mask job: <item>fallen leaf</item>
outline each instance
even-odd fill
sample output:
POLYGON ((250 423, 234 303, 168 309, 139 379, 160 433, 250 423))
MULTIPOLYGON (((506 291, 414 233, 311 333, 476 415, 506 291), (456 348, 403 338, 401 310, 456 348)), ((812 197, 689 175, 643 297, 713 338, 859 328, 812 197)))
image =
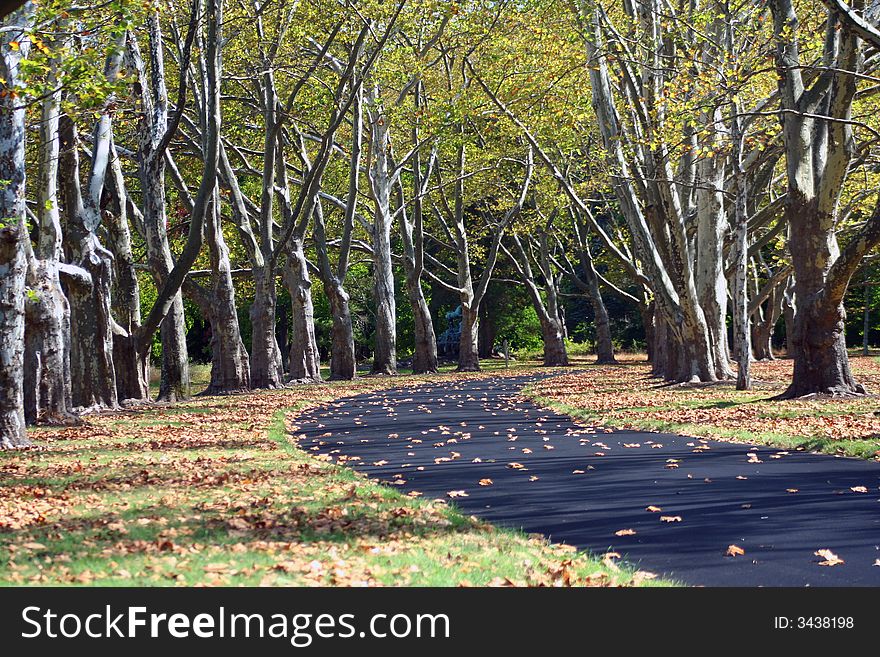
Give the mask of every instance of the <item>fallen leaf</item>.
POLYGON ((682 520, 681 516, 661 516, 660 519, 661 522, 673 523, 676 522, 681 522, 682 520))
POLYGON ((616 552, 608 552, 603 555, 602 560, 603 564, 608 568, 614 571, 619 571, 619 567, 614 561, 614 559, 618 559, 622 556, 616 552))
POLYGON ((634 535, 638 532, 632 529, 622 529, 615 532, 615 535, 620 537, 625 536, 629 536, 634 535))
POLYGON ((662 508, 657 506, 651 505, 647 507, 646 506, 646 511, 652 512, 653 513, 657 513, 662 511, 662 508))
POLYGON ((478 482, 480 486, 490 486, 494 483, 492 479, 490 478, 484 478, 479 480, 479 482, 478 482))
POLYGON ((41 550, 46 549, 46 546, 40 543, 36 542, 29 542, 21 545, 20 547, 31 550, 41 550))
POLYGON ((463 490, 454 490, 447 492, 447 496, 451 498, 464 497, 470 496, 463 490))
POLYGON ((834 566, 842 564, 846 562, 829 549, 826 548, 820 549, 814 552, 814 555, 819 557, 823 560, 819 562, 819 566, 834 566))
POLYGON ((725 556, 732 557, 741 556, 745 554, 745 550, 739 546, 731 544, 728 547, 725 553, 725 556))

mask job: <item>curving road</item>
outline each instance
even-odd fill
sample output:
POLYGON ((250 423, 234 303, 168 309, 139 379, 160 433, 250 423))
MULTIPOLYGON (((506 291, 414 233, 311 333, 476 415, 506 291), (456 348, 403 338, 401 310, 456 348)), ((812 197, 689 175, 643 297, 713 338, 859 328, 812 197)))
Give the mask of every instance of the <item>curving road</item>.
POLYGON ((353 468, 407 491, 420 491, 425 497, 451 499, 464 511, 502 525, 518 528, 599 553, 614 549, 633 565, 696 586, 880 586, 880 463, 661 434, 592 428, 518 398, 520 388, 545 374, 466 381, 446 381, 350 397, 299 416, 300 447, 328 454, 353 468), (846 563, 823 567, 814 551, 828 548, 846 563), (743 548, 745 555, 724 556, 729 545, 743 548))

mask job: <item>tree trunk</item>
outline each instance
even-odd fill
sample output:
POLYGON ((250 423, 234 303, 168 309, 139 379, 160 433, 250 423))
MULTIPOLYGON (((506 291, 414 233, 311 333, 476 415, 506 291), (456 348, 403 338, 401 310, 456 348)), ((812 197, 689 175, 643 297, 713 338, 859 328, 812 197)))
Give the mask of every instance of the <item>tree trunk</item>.
POLYGON ((598 274, 595 269, 589 245, 584 240, 580 248, 581 256, 581 262, 588 294, 594 314, 594 320, 596 339, 597 364, 613 364, 617 362, 615 358, 610 326, 610 321, 604 301, 601 295, 599 284, 598 274))
POLYGON ((783 312, 784 296, 784 287, 788 284, 783 281, 783 284, 773 289, 766 303, 766 311, 762 315, 760 307, 756 312, 752 324, 752 352, 756 360, 775 360, 772 348, 772 337, 776 325, 783 312))
MULTIPOLYGON (((13 182, 0 191, 0 215, 10 218, 0 221, 0 448, 5 449, 30 445, 25 426, 23 376, 25 314, 24 309, 26 266, 24 241, 28 239, 24 221, 24 131, 23 110, 12 112, 13 121, 0 121, 0 176, 13 182)), ((0 108, 8 104, 4 99, 0 99, 0 108)))
MULTIPOLYGON (((422 289, 421 280, 424 269, 424 249, 423 196, 425 192, 422 182, 423 173, 418 146, 420 141, 418 117, 411 130, 411 139, 415 151, 412 158, 412 174, 413 204, 412 219, 407 215, 403 187, 398 177, 398 202, 401 215, 400 224, 407 292, 412 310, 414 323, 414 351, 412 364, 413 374, 433 373, 438 371, 438 360, 436 336, 432 320, 432 314, 422 289)), ((413 99, 416 109, 420 109, 422 94, 422 81, 417 79, 413 94, 413 99)))
POLYGON ((558 320, 547 317, 542 319, 541 323, 542 327, 543 351, 543 365, 547 367, 564 366, 568 366, 569 362, 561 324, 558 320))
POLYGON ((252 339, 250 359, 250 368, 251 384, 254 389, 277 388, 283 386, 283 365, 275 333, 276 295, 274 269, 268 264, 262 268, 253 268, 254 288, 254 299, 250 309, 250 316, 252 327, 252 339))
POLYGON ((752 352, 754 359, 758 361, 767 361, 776 359, 773 354, 771 341, 772 337, 772 326, 767 319, 760 321, 755 321, 752 326, 751 334, 752 352))
POLYGON ((78 277, 70 277, 66 287, 71 308, 70 355, 70 368, 73 385, 72 398, 74 407, 93 408, 115 408, 118 404, 113 356, 114 326, 111 311, 112 254, 99 244, 93 233, 81 245, 78 261, 79 267, 88 273, 88 281, 78 277))
POLYGON ((731 379, 733 375, 729 360, 726 319, 727 311, 727 285, 723 264, 723 249, 727 223, 716 216, 723 213, 719 205, 716 212, 705 212, 712 217, 702 219, 697 233, 701 233, 697 250, 697 271, 695 276, 699 301, 705 317, 715 374, 718 379, 731 379))
POLYGON ((646 357, 648 362, 654 362, 655 358, 654 353, 655 349, 654 326, 654 302, 652 301, 647 303, 643 302, 638 304, 639 311, 642 322, 645 335, 646 357))
POLYGON ((206 239, 208 246, 212 273, 211 308, 210 319, 212 335, 212 359, 211 380, 204 394, 221 394, 247 390, 250 386, 249 358, 241 337, 235 298, 235 293, 228 248, 223 237, 218 194, 216 188, 206 216, 206 239))
MULTIPOLYGON (((168 220, 166 210, 166 200, 164 174, 165 169, 164 158, 160 155, 157 160, 150 158, 141 163, 140 172, 144 210, 144 223, 147 257, 157 290, 161 290, 166 279, 174 267, 174 263, 168 240, 167 231, 168 220)), ((159 326, 162 349, 160 387, 158 400, 175 401, 186 399, 190 396, 188 357, 185 335, 185 320, 182 296, 179 290, 174 296, 171 307, 159 326)))
POLYGON ((652 376, 667 379, 671 378, 670 374, 677 370, 677 360, 674 354, 674 345, 670 336, 671 330, 668 324, 655 307, 650 314, 654 315, 648 319, 652 328, 650 332, 652 339, 652 376))
POLYGON ((866 281, 863 290, 864 297, 863 320, 863 331, 862 354, 864 356, 868 356, 870 343, 870 291, 871 289, 868 282, 866 273, 866 281))
MULTIPOLYGON (((0 96, 0 177, 3 183, 0 187, 0 450, 31 445, 26 434, 23 400, 24 316, 24 296, 27 265, 25 252, 28 236, 25 220, 25 138, 25 109, 15 95, 7 93, 0 96)), ((29 43, 28 35, 15 31, 0 33, 0 75, 10 89, 15 87, 19 80, 21 60, 28 55, 29 43), (14 49, 9 46, 10 41, 17 41, 18 47, 14 49)), ((29 23, 33 8, 32 3, 28 2, 8 17, 9 25, 29 23)))
POLYGON ((388 118, 382 106, 378 84, 371 84, 368 89, 367 100, 368 115, 370 123, 370 164, 368 175, 374 206, 372 231, 373 251, 373 286, 376 323, 374 341, 374 358, 372 368, 372 374, 394 375, 397 371, 396 354, 396 319, 395 296, 390 237, 392 224, 391 207, 391 193, 394 182, 391 162, 391 143, 388 118))
POLYGON ((479 324, 478 309, 473 309, 468 305, 462 304, 462 310, 461 333, 459 351, 458 366, 456 371, 461 372, 480 371, 480 365, 478 347, 478 332, 479 324))
POLYGON ((407 272, 407 290, 413 313, 414 327, 414 350, 412 368, 414 374, 433 373, 438 372, 438 361, 436 336, 429 307, 422 290, 420 280, 407 272))
MULTIPOLYGON (((733 158, 736 193, 734 204, 734 239, 730 259, 734 268, 733 277, 733 338, 738 368, 736 386, 738 390, 747 390, 751 388, 751 337, 749 319, 749 305, 747 280, 748 276, 748 234, 747 189, 748 181, 742 158, 744 139, 739 114, 739 103, 735 102, 733 107, 732 128, 733 158)), ((718 237, 723 243, 723 234, 718 237)), ((719 264, 723 265, 723 260, 719 260, 719 264)), ((769 335, 767 345, 769 350, 769 335)))
POLYGON ((794 364, 792 383, 783 395, 786 399, 815 393, 824 394, 863 394, 866 390, 852 377, 845 341, 845 312, 843 304, 828 301, 825 294, 825 276, 836 254, 837 248, 833 233, 822 229, 822 225, 828 223, 828 218, 820 217, 816 202, 800 203, 791 200, 790 212, 798 214, 799 220, 790 223, 790 245, 795 273, 795 291, 797 303, 793 329, 789 342, 794 364))
POLYGON ((149 387, 150 363, 149 352, 139 349, 139 343, 137 325, 132 325, 133 330, 125 334, 121 332, 113 334, 113 360, 115 371, 117 398, 118 402, 122 403, 128 400, 135 401, 142 401, 149 400, 149 387))
POLYGON ((773 17, 776 67, 779 72, 779 94, 783 110, 789 110, 781 116, 788 188, 784 213, 790 230, 788 245, 795 274, 796 307, 789 337, 789 352, 794 360, 793 382, 781 397, 791 398, 817 393, 819 394, 864 394, 864 388, 853 380, 845 344, 843 299, 849 279, 867 250, 877 243, 876 224, 869 220, 851 239, 845 257, 841 259, 836 237, 838 231, 840 196, 855 152, 855 139, 851 119, 857 89, 856 75, 860 71, 864 52, 859 37, 849 29, 840 29, 830 15, 826 28, 823 57, 829 69, 839 71, 813 106, 805 104, 820 81, 807 88, 802 74, 800 43, 802 26, 792 0, 773 0, 769 4, 773 17), (820 120, 804 113, 804 107, 815 107, 815 113, 833 120, 820 120))
POLYGON ((29 424, 70 424, 78 422, 78 418, 72 411, 72 398, 70 360, 70 308, 61 288, 57 261, 50 259, 39 260, 32 258, 29 266, 25 307, 24 400, 25 418, 29 424))
POLYGON ((372 374, 393 375, 397 373, 396 342, 396 317, 393 270, 391 259, 390 230, 390 217, 388 222, 379 225, 378 220, 374 230, 374 256, 373 260, 375 316, 376 320, 374 354, 372 374))
MULTIPOLYGON (((188 357, 186 342, 185 317, 182 295, 179 291, 175 296, 170 309, 160 325, 160 339, 162 347, 160 386, 158 400, 175 402, 188 399, 190 395, 190 383, 188 357)), ((161 283, 156 285, 161 288, 161 283)))
MULTIPOLYGON (((63 117, 61 124, 61 152, 60 159, 64 208, 67 220, 64 241, 68 261, 76 264, 75 271, 63 270, 65 287, 70 306, 70 367, 72 386, 72 402, 74 407, 91 408, 115 408, 118 404, 113 356, 114 322, 111 311, 111 290, 113 266, 113 255, 102 246, 95 232, 100 220, 96 197, 91 194, 83 201, 80 189, 80 174, 76 127, 70 117, 63 117)), ((92 177, 102 174, 93 164, 89 187, 99 184, 92 177)))
POLYGON ((118 401, 149 399, 149 369, 150 361, 148 353, 138 348, 141 320, 140 289, 132 249, 131 232, 129 226, 129 214, 138 212, 128 199, 118 155, 112 146, 112 156, 110 164, 111 174, 108 180, 113 207, 104 212, 104 225, 106 229, 107 245, 114 257, 113 315, 116 321, 126 333, 116 332, 113 339, 113 356, 118 401))
POLYGON ((596 297, 590 297, 594 312, 596 339, 597 364, 613 364, 617 363, 614 351, 610 328, 610 322, 606 307, 597 293, 596 297))
POLYGON ((478 332, 478 354, 481 359, 493 358, 497 332, 497 327, 486 308, 485 304, 481 304, 480 310, 483 316, 480 318, 478 332))
MULTIPOLYGON (((69 424, 79 422, 78 418, 72 411, 70 360, 70 308, 61 286, 59 271, 62 248, 62 233, 60 219, 58 187, 58 165, 60 149, 59 122, 61 94, 60 89, 48 95, 41 104, 39 156, 39 188, 37 196, 37 207, 39 235, 36 254, 28 247, 28 268, 25 310, 24 400, 26 421, 30 423, 69 424)), ((59 62, 56 58, 51 64, 49 84, 54 87, 58 81, 59 62)))
POLYGON ((292 381, 305 383, 312 382, 321 382, 320 361, 315 330, 312 294, 312 284, 303 247, 302 240, 290 240, 284 277, 291 298, 292 314, 292 327, 288 360, 289 364, 289 376, 292 381))
POLYGON ((331 333, 330 380, 353 380, 356 376, 356 363, 352 323, 349 307, 349 295, 335 278, 323 281, 330 307, 332 324, 331 333))

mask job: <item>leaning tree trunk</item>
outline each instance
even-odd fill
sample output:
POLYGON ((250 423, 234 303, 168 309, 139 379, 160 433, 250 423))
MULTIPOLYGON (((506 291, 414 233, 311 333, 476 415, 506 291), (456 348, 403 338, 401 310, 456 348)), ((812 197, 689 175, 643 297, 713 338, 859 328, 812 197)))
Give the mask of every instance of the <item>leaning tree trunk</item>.
POLYGON ((322 380, 320 372, 320 359, 315 330, 311 279, 301 240, 291 240, 284 272, 284 279, 291 297, 292 321, 290 345, 288 359, 290 380, 298 382, 318 382, 322 380))
POLYGON ((283 365, 275 331, 275 323, 277 299, 274 268, 268 263, 262 267, 253 267, 254 287, 254 299, 250 309, 250 316, 252 327, 252 339, 250 359, 250 368, 251 384, 253 388, 261 389, 266 388, 270 389, 283 387, 283 365))
MULTIPOLYGON (((142 162, 140 173, 144 206, 144 226, 148 260, 157 290, 161 290, 174 265, 167 234, 167 221, 164 176, 164 159, 160 154, 159 161, 142 162)), ((174 296, 171 307, 159 326, 162 353, 159 400, 168 401, 182 400, 189 397, 190 387, 184 311, 182 296, 179 290, 174 296)))
POLYGON ((149 354, 138 347, 141 322, 140 286, 135 266, 129 222, 129 211, 135 212, 134 206, 128 199, 118 155, 114 146, 111 150, 110 175, 108 179, 112 207, 104 212, 104 225, 106 229, 107 245, 114 257, 114 270, 113 311, 115 320, 123 330, 114 334, 113 343, 113 360, 115 368, 117 396, 119 400, 149 400, 149 354))

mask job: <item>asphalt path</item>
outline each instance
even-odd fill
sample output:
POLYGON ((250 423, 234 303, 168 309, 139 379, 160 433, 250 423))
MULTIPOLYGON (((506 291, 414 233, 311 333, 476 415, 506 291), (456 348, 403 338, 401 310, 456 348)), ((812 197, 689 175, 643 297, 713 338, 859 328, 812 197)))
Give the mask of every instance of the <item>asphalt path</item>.
POLYGON ((534 375, 461 381, 446 380, 350 397, 303 413, 297 420, 300 447, 321 453, 402 490, 454 502, 460 509, 494 523, 536 533, 600 554, 614 550, 632 565, 695 586, 880 586, 880 463, 665 434, 602 429, 541 408, 518 396, 522 387, 543 377, 534 375), (815 551, 828 549, 845 563, 827 566, 815 551), (742 549, 744 554, 725 556, 731 545, 742 549))

